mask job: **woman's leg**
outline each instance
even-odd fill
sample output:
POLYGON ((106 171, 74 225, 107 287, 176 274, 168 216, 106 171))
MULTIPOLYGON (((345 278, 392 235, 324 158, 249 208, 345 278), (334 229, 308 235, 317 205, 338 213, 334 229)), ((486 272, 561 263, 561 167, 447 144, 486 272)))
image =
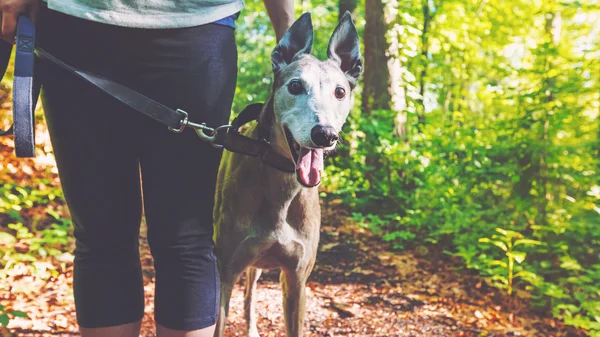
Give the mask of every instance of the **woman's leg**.
MULTIPOLYGON (((119 140, 118 131, 113 128, 109 137, 104 130, 109 130, 113 127, 87 114, 101 114, 106 112, 90 92, 85 101, 75 98, 70 81, 57 77, 44 87, 44 104, 62 186, 73 220, 76 243, 74 266, 74 293, 78 320, 83 337, 102 336, 138 336, 139 322, 143 315, 143 289, 138 247, 138 238, 141 215, 141 203, 138 162, 135 153, 119 140), (118 326, 113 329, 104 329, 111 326, 118 326)), ((77 93, 82 94, 87 92, 78 88, 77 93)))
MULTIPOLYGON (((155 315, 158 335, 162 337, 181 336, 212 336, 218 312, 219 292, 219 277, 213 249, 213 220, 212 216, 217 172, 222 152, 200 140, 192 130, 187 130, 180 134, 173 133, 154 121, 144 120, 148 124, 142 145, 141 166, 145 213, 148 226, 148 237, 155 263, 156 281, 155 315)), ((237 54, 233 28, 212 24, 193 28, 155 32, 154 40, 135 44, 133 58, 138 60, 137 83, 130 83, 134 88, 168 106, 185 110, 193 122, 205 122, 212 127, 228 123, 236 83, 237 67, 237 54)), ((135 41, 144 41, 139 36, 135 41)))
MULTIPOLYGON (((122 105, 91 86, 59 69, 49 68, 43 74, 44 81, 43 99, 49 129, 63 189, 73 219, 76 242, 74 266, 74 292, 78 323, 83 337, 106 336, 118 336, 129 337, 138 336, 144 306, 142 276, 139 258, 138 237, 141 214, 141 200, 137 137, 131 133, 132 128, 123 116, 128 114, 122 105)), ((42 9, 38 23, 39 44, 66 62, 85 68, 104 67, 104 59, 85 20, 77 20, 42 9)))

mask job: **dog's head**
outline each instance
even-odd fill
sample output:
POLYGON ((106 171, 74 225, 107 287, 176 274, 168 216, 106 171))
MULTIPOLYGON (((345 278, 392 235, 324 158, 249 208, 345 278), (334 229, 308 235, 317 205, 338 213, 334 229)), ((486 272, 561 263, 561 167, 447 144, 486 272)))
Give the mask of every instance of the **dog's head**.
POLYGON ((286 32, 272 53, 272 65, 275 76, 273 96, 273 108, 275 116, 275 122, 281 134, 275 140, 281 148, 285 148, 296 162, 297 180, 306 187, 314 187, 320 183, 323 166, 323 152, 334 149, 339 138, 339 133, 350 111, 352 104, 352 92, 362 71, 362 60, 358 35, 349 13, 344 15, 330 38, 327 53, 329 59, 322 61, 310 55, 313 39, 313 29, 310 14, 305 12, 286 32))

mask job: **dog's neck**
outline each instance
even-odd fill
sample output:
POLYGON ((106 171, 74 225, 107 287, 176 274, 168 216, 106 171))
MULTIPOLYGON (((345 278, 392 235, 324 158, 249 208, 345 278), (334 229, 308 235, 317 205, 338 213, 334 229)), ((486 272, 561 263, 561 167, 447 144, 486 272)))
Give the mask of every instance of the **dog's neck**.
POLYGON ((257 127, 258 132, 258 136, 262 139, 270 139, 270 135, 272 126, 275 119, 273 103, 274 102, 273 93, 271 93, 268 98, 266 103, 264 105, 262 110, 259 115, 257 127))
MULTIPOLYGON (((265 139, 269 142, 272 149, 284 158, 288 158, 291 162, 293 160, 285 134, 282 126, 277 124, 275 113, 274 96, 272 93, 267 100, 259 116, 257 125, 258 137, 265 139)), ((287 175, 293 175, 292 173, 287 175)))
MULTIPOLYGON (((263 163, 262 170, 264 175, 269 177, 263 187, 270 202, 276 204, 276 209, 286 210, 293 199, 304 189, 298 182, 295 174, 280 171, 263 163)), ((257 130, 257 136, 263 139, 267 139, 280 154, 286 156, 287 146, 288 146, 282 131, 277 128, 275 115, 273 95, 271 93, 261 112, 258 119, 257 130)))

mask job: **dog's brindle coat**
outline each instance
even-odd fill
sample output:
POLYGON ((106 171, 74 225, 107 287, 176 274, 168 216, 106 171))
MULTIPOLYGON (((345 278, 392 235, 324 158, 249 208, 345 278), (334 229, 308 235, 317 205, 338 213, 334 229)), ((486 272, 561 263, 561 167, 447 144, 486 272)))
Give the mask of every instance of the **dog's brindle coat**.
POLYGON ((229 152, 224 153, 218 176, 214 212, 216 249, 221 280, 220 309, 215 336, 223 336, 232 288, 242 272, 247 271, 245 299, 245 313, 249 336, 258 336, 254 306, 254 291, 262 268, 280 268, 285 322, 287 336, 302 336, 305 312, 305 289, 307 279, 315 263, 320 229, 320 209, 318 191, 315 187, 320 181, 323 151, 334 149, 338 133, 348 115, 351 105, 351 92, 362 70, 362 63, 357 32, 348 13, 341 19, 330 40, 328 50, 328 60, 321 61, 310 55, 313 35, 312 22, 308 13, 301 16, 289 29, 273 51, 272 60, 275 77, 273 92, 264 106, 257 125, 248 129, 244 135, 258 139, 259 129, 266 130, 276 151, 296 161, 299 171, 296 175, 279 171, 262 163, 259 159, 229 152), (300 159, 297 150, 308 156, 300 159))

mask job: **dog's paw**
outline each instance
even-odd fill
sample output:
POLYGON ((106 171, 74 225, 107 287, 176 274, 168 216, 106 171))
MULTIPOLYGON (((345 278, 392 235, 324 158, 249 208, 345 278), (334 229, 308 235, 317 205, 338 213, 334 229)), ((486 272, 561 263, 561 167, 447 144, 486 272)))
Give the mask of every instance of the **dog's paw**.
POLYGON ((248 337, 260 337, 259 332, 258 334, 258 329, 255 327, 251 328, 248 332, 248 337))

